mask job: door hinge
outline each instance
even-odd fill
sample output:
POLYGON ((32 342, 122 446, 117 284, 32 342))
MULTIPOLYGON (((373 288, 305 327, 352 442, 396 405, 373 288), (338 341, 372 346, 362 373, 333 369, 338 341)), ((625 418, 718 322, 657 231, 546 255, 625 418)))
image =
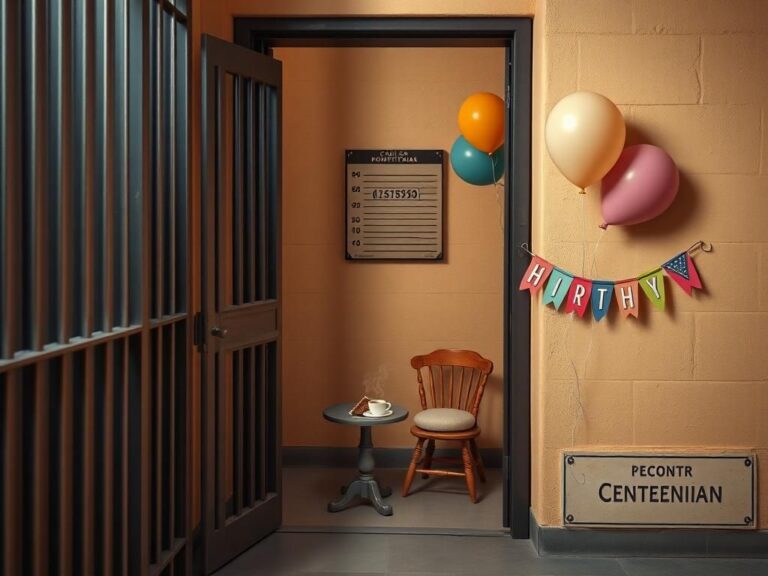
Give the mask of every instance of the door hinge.
POLYGON ((194 315, 193 336, 193 344, 198 347, 199 351, 204 352, 206 337, 205 330, 205 317, 203 313, 199 312, 194 315))

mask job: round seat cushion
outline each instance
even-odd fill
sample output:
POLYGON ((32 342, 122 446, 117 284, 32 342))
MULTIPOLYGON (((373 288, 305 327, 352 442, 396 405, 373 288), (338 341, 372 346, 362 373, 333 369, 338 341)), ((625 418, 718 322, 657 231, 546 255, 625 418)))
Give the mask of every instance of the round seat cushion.
POLYGON ((466 411, 452 408, 432 408, 420 412, 415 415, 414 420, 415 425, 425 430, 440 432, 451 432, 467 430, 474 427, 476 423, 475 418, 471 413, 466 411))

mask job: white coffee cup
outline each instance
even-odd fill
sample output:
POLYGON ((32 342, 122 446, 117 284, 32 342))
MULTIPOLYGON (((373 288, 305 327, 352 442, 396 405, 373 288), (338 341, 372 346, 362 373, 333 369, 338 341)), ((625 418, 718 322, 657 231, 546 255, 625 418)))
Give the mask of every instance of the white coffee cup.
POLYGON ((368 409, 371 415, 376 416, 383 416, 386 412, 390 410, 392 405, 388 402, 382 399, 368 399, 368 409))

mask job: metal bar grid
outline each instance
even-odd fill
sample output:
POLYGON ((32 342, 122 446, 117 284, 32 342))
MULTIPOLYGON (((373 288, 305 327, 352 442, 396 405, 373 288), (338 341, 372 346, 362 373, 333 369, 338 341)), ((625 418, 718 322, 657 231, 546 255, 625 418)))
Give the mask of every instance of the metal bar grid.
POLYGON ((0 77, 0 121, 2 125, 0 174, 2 178, 0 200, 0 274, 0 293, 3 299, 0 303, 2 324, 0 330, 0 358, 11 358, 21 346, 19 298, 22 292, 19 270, 21 265, 19 229, 22 179, 21 168, 21 84, 19 80, 21 71, 19 38, 21 34, 19 3, 11 0, 2 0, 0 17, 2 21, 2 54, 0 58, 2 69, 0 77))
POLYGON ((256 200, 257 140, 257 133, 255 122, 257 117, 256 98, 257 85, 252 79, 246 79, 245 86, 243 125, 246 131, 246 135, 244 140, 245 180, 244 186, 246 223, 245 228, 246 235, 244 248, 245 252, 244 256, 247 268, 245 280, 246 284, 245 295, 247 302, 255 302, 257 295, 256 281, 258 268, 256 260, 257 255, 256 244, 257 238, 256 215, 257 206, 256 200))
POLYGON ((95 108, 96 112, 95 149, 97 155, 94 203, 96 221, 94 233, 95 237, 94 318, 95 330, 105 332, 110 331, 114 326, 113 251, 114 201, 115 197, 113 160, 115 156, 114 129, 115 99, 114 95, 115 77, 113 65, 115 54, 114 29, 115 25, 114 4, 110 2, 96 3, 95 30, 95 108))
POLYGON ((163 90, 165 114, 167 121, 164 148, 166 152, 165 157, 165 185, 167 192, 167 216, 164 226, 165 237, 164 242, 166 250, 165 259, 167 263, 164 297, 164 315, 176 313, 175 299, 177 278, 177 245, 175 241, 176 236, 177 218, 176 158, 176 106, 174 100, 176 96, 175 81, 178 71, 176 65, 176 27, 171 13, 163 12, 163 33, 164 43, 162 51, 163 55, 165 74, 163 90))
POLYGON ((24 3, 0 0, 0 385, 0 503, 4 533, 0 539, 0 570, 5 574, 146 574, 152 571, 178 575, 188 568, 189 443, 187 385, 190 333, 186 307, 188 302, 188 82, 189 66, 186 4, 156 0, 163 28, 149 29, 149 3, 88 0, 33 0, 24 3), (151 406, 150 363, 152 349, 157 349, 160 362, 158 489, 161 495, 158 565, 149 564, 149 410, 151 406), (150 246, 146 233, 151 217, 150 168, 156 164, 165 176, 158 191, 164 277, 159 278, 162 308, 158 324, 150 319, 148 295, 159 288, 149 282, 150 246), (165 155, 150 157, 149 62, 156 53, 161 60, 161 77, 152 96, 168 120, 162 128, 165 155), (161 335, 153 348, 149 337, 154 329, 161 335), (158 38, 154 50, 148 38, 158 38))
POLYGON ((256 251, 258 255, 258 283, 257 300, 265 300, 268 296, 268 236, 267 201, 268 189, 267 172, 268 136, 266 128, 268 111, 267 106, 268 86, 259 83, 258 90, 258 119, 257 172, 257 227, 258 233, 256 251))
POLYGON ((150 88, 152 101, 151 108, 151 157, 152 161, 151 196, 152 216, 151 253, 152 265, 150 275, 151 293, 150 316, 154 318, 162 318, 164 311, 164 283, 165 277, 164 244, 165 240, 164 229, 165 194, 165 135, 167 128, 165 121, 164 91, 163 26, 163 7, 158 3, 152 5, 149 11, 149 27, 152 31, 151 40, 152 52, 149 63, 150 88))
POLYGON ((113 230, 113 285, 114 289, 113 316, 115 326, 128 326, 130 322, 128 290, 129 274, 129 250, 127 217, 128 213, 129 179, 128 101, 129 97, 128 64, 128 9, 127 0, 115 0, 115 56, 114 79, 114 123, 115 127, 114 154, 114 196, 113 203, 116 210, 122 217, 115 220, 113 230))
POLYGON ((231 238, 233 254, 232 268, 233 298, 232 304, 238 305, 244 303, 243 294, 244 275, 243 240, 244 231, 243 222, 243 196, 242 155, 243 151, 242 104, 242 78, 236 74, 233 78, 232 91, 232 144, 231 151, 233 164, 232 169, 233 180, 231 189, 233 208, 232 215, 231 238))

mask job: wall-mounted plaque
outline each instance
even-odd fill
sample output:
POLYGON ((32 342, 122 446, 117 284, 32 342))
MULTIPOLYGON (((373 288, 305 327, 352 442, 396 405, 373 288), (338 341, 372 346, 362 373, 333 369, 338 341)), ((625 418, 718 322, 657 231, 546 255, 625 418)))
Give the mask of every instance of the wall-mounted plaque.
POLYGON ((586 526, 620 528, 661 527, 756 529, 756 497, 756 459, 754 454, 747 452, 728 452, 715 454, 621 453, 598 452, 592 453, 565 451, 563 455, 563 519, 565 527, 582 527, 586 526))
POLYGON ((346 155, 346 258, 354 260, 397 259, 416 259, 439 260, 443 259, 443 150, 347 150, 346 155))

